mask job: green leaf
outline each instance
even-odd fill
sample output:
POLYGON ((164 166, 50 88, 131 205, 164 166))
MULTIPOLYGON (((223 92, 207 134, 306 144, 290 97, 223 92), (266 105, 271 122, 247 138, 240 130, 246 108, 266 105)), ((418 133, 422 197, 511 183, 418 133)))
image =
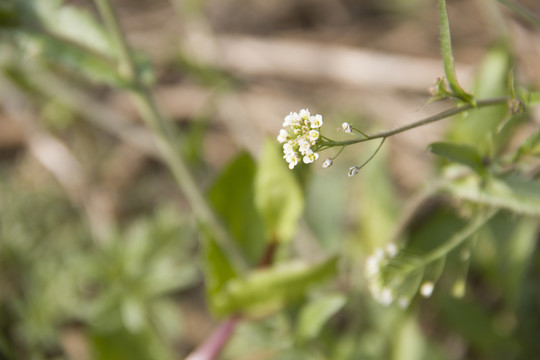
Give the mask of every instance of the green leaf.
POLYGON ((346 302, 346 297, 340 294, 332 294, 315 300, 305 305, 301 310, 296 331, 297 338, 301 341, 311 340, 316 338, 327 321, 344 306, 346 302))
POLYGON ((484 355, 486 359, 504 358, 505 359, 516 358, 509 353, 509 351, 515 351, 515 344, 512 343, 512 338, 503 336, 497 333, 493 320, 494 314, 486 308, 485 304, 482 305, 462 299, 455 299, 448 297, 438 297, 440 304, 443 318, 449 328, 454 329, 471 347, 484 355))
POLYGON ((206 294, 211 310, 214 314, 222 314, 222 308, 223 306, 220 294, 223 292, 224 287, 228 281, 238 276, 233 267, 221 249, 212 238, 210 235, 207 235, 207 239, 204 246, 204 256, 203 260, 205 273, 205 284, 206 294))
POLYGON ((298 261, 282 263, 271 268, 256 270, 243 279, 239 278, 232 279, 227 282, 220 293, 213 296, 212 299, 218 314, 223 315, 234 313, 241 313, 253 316, 264 316, 281 309, 289 303, 302 297, 312 287, 320 284, 336 273, 337 269, 337 258, 333 257, 313 265, 298 261))
POLYGON ((490 178, 485 182, 480 181, 477 177, 472 176, 455 181, 447 185, 445 189, 453 195, 461 199, 472 201, 476 203, 488 205, 509 210, 520 214, 540 216, 540 183, 532 180, 527 180, 517 176, 502 179, 496 178, 490 178))
POLYGON ((474 106, 474 98, 462 88, 458 81, 455 70, 454 57, 452 52, 451 37, 448 15, 447 13, 445 0, 439 0, 440 26, 440 41, 444 67, 445 75, 451 89, 455 95, 464 101, 474 106))
POLYGON ((211 203, 228 226, 232 235, 237 242, 245 258, 253 265, 258 263, 265 246, 265 240, 264 225, 262 219, 255 206, 254 199, 254 183, 256 166, 249 154, 243 152, 234 159, 223 171, 213 186, 208 195, 211 203))
POLYGON ((524 102, 525 106, 531 106, 540 104, 540 91, 529 91, 522 89, 519 92, 519 99, 524 102))
POLYGON ((525 275, 534 257, 538 231, 538 219, 526 216, 511 216, 506 212, 502 212, 490 222, 485 230, 481 232, 474 258, 480 264, 485 275, 493 288, 498 290, 509 306, 516 308, 520 305, 520 295, 524 287, 525 275))
POLYGON ((255 183, 255 203, 265 222, 267 233, 267 239, 279 241, 289 241, 295 233, 298 222, 302 214, 304 205, 304 198, 301 188, 291 170, 289 170, 275 142, 271 140, 267 140, 264 146, 256 176, 255 183))
MULTIPOLYGON (((497 154, 509 140, 513 130, 515 122, 508 124, 501 130, 501 124, 507 120, 509 115, 507 103, 496 106, 492 106, 471 110, 453 119, 449 129, 448 138, 452 143, 466 144, 477 148, 480 155, 490 157, 497 154)), ((477 99, 491 98, 508 95, 508 73, 511 65, 509 52, 504 48, 497 47, 491 50, 485 57, 477 74, 474 94, 477 99)))
POLYGON ((432 153, 443 157, 450 161, 465 165, 471 168, 477 173, 482 174, 486 171, 480 155, 474 147, 467 145, 462 145, 446 142, 436 142, 429 145, 428 148, 432 153))
POLYGON ((393 338, 393 355, 392 360, 412 360, 423 359, 426 351, 426 341, 415 317, 409 315, 407 318, 397 324, 396 334, 393 338))
POLYGON ((520 157, 525 155, 540 156, 540 129, 539 129, 527 138, 520 146, 516 151, 514 155, 513 161, 518 161, 520 157))
POLYGON ((146 328, 141 331, 134 333, 129 332, 125 329, 109 332, 94 332, 89 335, 92 352, 92 359, 101 360, 119 359, 142 360, 168 360, 173 358, 163 342, 155 332, 146 328))

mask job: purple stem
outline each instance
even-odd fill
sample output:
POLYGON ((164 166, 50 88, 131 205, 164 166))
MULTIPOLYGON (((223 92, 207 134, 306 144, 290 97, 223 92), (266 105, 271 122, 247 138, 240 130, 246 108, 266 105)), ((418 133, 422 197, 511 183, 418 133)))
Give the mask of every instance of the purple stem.
POLYGON ((240 316, 237 315, 230 317, 220 323, 210 336, 197 348, 184 359, 186 360, 211 360, 215 359, 232 334, 240 320, 240 316))

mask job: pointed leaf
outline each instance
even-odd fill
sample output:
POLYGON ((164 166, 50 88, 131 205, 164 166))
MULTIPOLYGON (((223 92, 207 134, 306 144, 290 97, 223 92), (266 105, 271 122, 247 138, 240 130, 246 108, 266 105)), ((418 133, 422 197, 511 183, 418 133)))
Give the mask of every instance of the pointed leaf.
POLYGON ((464 90, 459 83, 456 74, 454 61, 454 57, 452 51, 450 27, 446 6, 446 0, 439 0, 440 28, 440 37, 441 49, 443 60, 445 75, 450 87, 455 95, 461 99, 471 104, 474 104, 474 98, 464 90))

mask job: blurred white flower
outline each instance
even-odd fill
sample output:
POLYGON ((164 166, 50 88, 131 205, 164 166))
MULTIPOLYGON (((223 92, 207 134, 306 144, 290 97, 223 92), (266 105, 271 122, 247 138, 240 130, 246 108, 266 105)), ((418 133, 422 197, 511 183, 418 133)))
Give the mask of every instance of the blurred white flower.
POLYGON ((350 124, 346 122, 345 122, 341 125, 342 127, 342 128, 346 133, 350 133, 352 132, 352 128, 350 124))
POLYGON ((327 168, 331 166, 332 166, 333 162, 333 160, 329 158, 325 160, 322 166, 323 168, 327 168))

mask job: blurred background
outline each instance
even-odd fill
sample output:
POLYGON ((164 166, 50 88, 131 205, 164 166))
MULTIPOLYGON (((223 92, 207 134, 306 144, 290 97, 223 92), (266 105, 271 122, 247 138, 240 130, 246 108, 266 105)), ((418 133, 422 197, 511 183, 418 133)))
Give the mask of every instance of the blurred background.
MULTIPOLYGON (((0 4, 0 359, 181 359, 209 336, 218 322, 206 306, 196 218, 158 155, 133 103, 118 81, 95 61, 39 42, 46 28, 61 32, 69 39, 99 46, 99 36, 86 26, 88 18, 99 19, 92 1, 63 1, 68 8, 83 10, 81 17, 44 2, 40 22, 16 7, 24 0, 0 4)), ((437 1, 422 0, 295 0, 291 1, 199 0, 113 0, 129 43, 138 51, 147 81, 153 84, 159 104, 181 134, 177 145, 203 190, 210 189, 225 166, 243 149, 256 159, 266 138, 276 138, 285 114, 305 108, 324 116, 324 135, 337 141, 348 137, 337 130, 344 120, 369 133, 402 125, 451 107, 451 102, 428 103, 430 87, 444 74, 440 53, 437 1)), ((347 148, 328 170, 320 168, 323 160, 337 152, 325 151, 315 166, 298 169, 307 207, 295 241, 295 251, 308 259, 324 253, 344 254, 343 275, 334 281, 334 289, 346 289, 347 302, 318 337, 304 341, 293 340, 294 308, 240 325, 225 350, 222 359, 540 359, 540 293, 540 255, 536 247, 538 236, 534 218, 516 228, 520 258, 510 267, 500 269, 497 262, 506 254, 488 246, 469 274, 470 295, 457 301, 444 286, 433 299, 421 300, 408 311, 377 306, 366 292, 362 271, 364 256, 393 236, 403 205, 436 176, 441 166, 425 148, 446 135, 449 121, 443 121, 389 138, 379 155, 356 177, 347 178, 347 169, 366 160, 377 144, 365 143, 347 148), (499 283, 501 272, 509 276, 499 283)), ((448 0, 448 6, 458 78, 466 89, 473 89, 484 68, 495 79, 512 65, 518 83, 533 88, 540 88, 540 32, 500 2, 485 0, 448 0)), ((539 109, 532 109, 527 122, 508 140, 510 149, 540 124, 539 109)), ((447 229, 437 223, 448 210, 435 204, 439 218, 417 226, 425 237, 447 229)), ((540 1, 519 0, 522 5, 540 17, 540 1)))

